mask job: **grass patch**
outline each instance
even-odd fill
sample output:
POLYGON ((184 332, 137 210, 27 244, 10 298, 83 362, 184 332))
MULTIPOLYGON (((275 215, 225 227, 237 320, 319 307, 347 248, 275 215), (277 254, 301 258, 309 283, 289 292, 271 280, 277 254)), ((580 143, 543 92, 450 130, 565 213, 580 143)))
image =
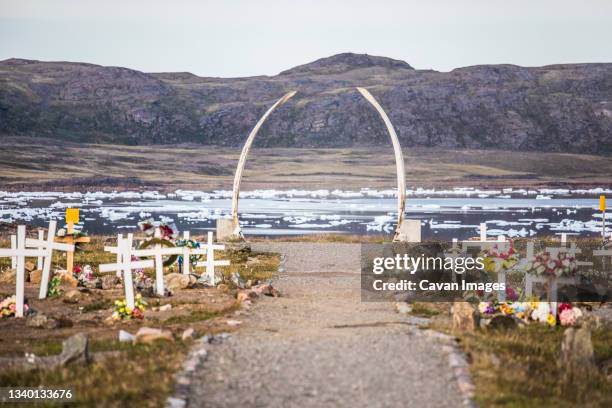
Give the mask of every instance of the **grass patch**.
MULTIPOLYGON (((612 388, 603 373, 570 387, 561 387, 562 372, 558 364, 564 328, 532 323, 524 328, 511 331, 494 331, 480 330, 473 333, 452 333, 460 339, 460 345, 469 357, 470 369, 476 389, 475 402, 482 407, 612 407, 612 388)), ((605 327, 592 331, 592 339, 597 362, 600 363, 612 357, 612 332, 605 327)), ((450 333, 450 319, 434 319, 428 327, 450 333)))

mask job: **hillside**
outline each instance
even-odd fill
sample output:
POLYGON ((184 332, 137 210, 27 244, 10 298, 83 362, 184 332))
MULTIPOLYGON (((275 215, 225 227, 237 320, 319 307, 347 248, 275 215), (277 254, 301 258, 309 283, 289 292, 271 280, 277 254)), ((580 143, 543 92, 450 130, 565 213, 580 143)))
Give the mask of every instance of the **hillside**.
POLYGON ((355 86, 367 86, 389 113, 404 147, 421 146, 431 147, 612 154, 612 64, 576 64, 528 68, 509 65, 488 65, 460 68, 447 73, 414 69, 406 62, 388 58, 346 53, 337 55, 290 69, 272 77, 224 78, 206 78, 187 73, 145 73, 125 68, 96 66, 92 64, 11 59, 0 62, 0 137, 23 136, 53 138, 67 141, 140 145, 182 143, 229 146, 240 146, 258 118, 272 102, 291 89, 299 93, 270 117, 255 145, 262 147, 344 147, 388 144, 387 134, 378 115, 355 90, 355 86))

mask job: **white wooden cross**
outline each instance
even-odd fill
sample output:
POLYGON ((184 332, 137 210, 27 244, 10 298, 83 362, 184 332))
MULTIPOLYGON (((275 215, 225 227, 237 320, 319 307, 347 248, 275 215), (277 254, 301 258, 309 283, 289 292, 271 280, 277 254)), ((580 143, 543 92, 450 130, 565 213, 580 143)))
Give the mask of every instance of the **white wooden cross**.
MULTIPOLYGON (((11 249, 16 249, 17 247, 17 236, 15 235, 11 235, 11 249)), ((17 258, 18 257, 14 256, 12 257, 11 258, 11 269, 16 269, 17 267, 17 258)))
POLYGON ((135 252, 132 248, 133 240, 132 234, 128 234, 128 238, 123 238, 118 235, 117 253, 120 254, 120 262, 113 264, 100 264, 99 269, 100 273, 116 271, 122 271, 127 307, 133 309, 135 306, 134 292, 132 274, 132 269, 148 268, 154 266, 154 261, 150 260, 132 261, 132 256, 135 252))
POLYGON ((0 248, 0 257, 16 257, 16 306, 15 317, 24 317, 24 300, 25 278, 25 257, 37 257, 44 253, 41 249, 30 249, 26 248, 26 227, 19 224, 14 248, 6 249, 0 248))
MULTIPOLYGON (((534 282, 535 283, 549 283, 549 296, 548 300, 550 303, 551 311, 554 317, 557 318, 557 303, 558 285, 575 285, 577 281, 576 277, 537 276, 527 273, 525 277, 525 293, 527 298, 532 296, 534 282)), ((527 243, 527 253, 526 257, 528 262, 532 262, 535 258, 534 251, 534 243, 531 241, 527 243)), ((566 242, 566 235, 562 234, 561 240, 564 245, 566 242)), ((583 264, 588 264, 592 265, 592 263, 584 262, 583 264)), ((546 251, 550 250, 554 248, 546 248, 546 251)), ((555 248, 559 250, 563 250, 564 248, 555 248)), ((570 248, 565 248, 566 249, 572 249, 570 248)), ((559 251, 556 252, 557 255, 559 251)))
MULTIPOLYGON (((25 242, 26 247, 33 248, 40 248, 43 252, 41 256, 43 260, 42 264, 42 272, 39 293, 39 299, 45 299, 47 296, 52 261, 53 251, 56 250, 68 252, 72 251, 73 252, 75 248, 73 244, 68 244, 55 242, 55 238, 57 226, 57 222, 54 220, 50 220, 46 240, 44 238, 44 233, 39 229, 39 239, 33 239, 27 238, 25 242)), ((38 262, 40 265, 40 256, 38 262)))
POLYGON ((214 244, 213 236, 213 232, 209 231, 207 235, 207 243, 205 248, 206 258, 206 262, 198 262, 196 266, 206 266, 206 274, 208 282, 213 286, 215 286, 215 266, 230 266, 230 260, 215 260, 214 251, 217 250, 224 250, 226 245, 218 244, 214 244))
MULTIPOLYGON (((486 223, 480 223, 480 241, 463 241, 462 244, 464 251, 466 251, 468 247, 477 247, 483 250, 491 246, 496 243, 507 243, 505 235, 499 235, 496 240, 489 241, 487 235, 487 227, 486 223)), ((505 270, 501 269, 497 275, 498 279, 498 283, 503 283, 505 287, 506 280, 505 270)), ((499 301, 504 302, 505 300, 506 294, 505 290, 500 290, 498 293, 498 297, 499 301)), ((505 249, 506 245, 501 246, 505 249)))

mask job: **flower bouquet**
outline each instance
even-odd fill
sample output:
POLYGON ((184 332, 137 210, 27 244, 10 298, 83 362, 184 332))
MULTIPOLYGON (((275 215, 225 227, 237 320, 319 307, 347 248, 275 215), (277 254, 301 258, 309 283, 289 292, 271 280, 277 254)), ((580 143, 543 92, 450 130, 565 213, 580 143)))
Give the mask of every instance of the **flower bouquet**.
POLYGON ((528 263, 526 267, 526 272, 537 276, 552 277, 568 277, 575 276, 577 269, 577 265, 576 258, 565 252, 559 252, 555 255, 552 255, 548 252, 544 252, 537 255, 534 260, 528 263))
MULTIPOLYGON (((10 317, 15 315, 16 311, 16 296, 14 295, 4 299, 4 300, 0 302, 0 319, 10 317)), ((29 307, 27 303, 24 303, 24 314, 27 314, 29 307)))
POLYGON ((81 265, 76 265, 73 269, 73 273, 74 277, 78 280, 80 286, 88 287, 91 286, 95 286, 96 278, 93 271, 92 267, 89 265, 79 266, 81 265))
POLYGON ((514 249, 511 241, 507 242, 497 243, 486 249, 482 253, 484 267, 485 271, 498 273, 503 270, 509 270, 518 263, 519 257, 514 249))
POLYGON ((133 309, 127 306, 127 300, 119 300, 115 301, 114 311, 112 315, 112 320, 123 320, 140 319, 144 319, 145 308, 147 304, 142 298, 142 294, 137 294, 135 298, 135 304, 133 309))
POLYGON ((156 221, 152 218, 138 222, 138 228, 148 236, 153 237, 155 233, 155 229, 160 228, 161 238, 165 240, 175 240, 178 236, 178 230, 175 224, 169 225, 161 221, 156 221))

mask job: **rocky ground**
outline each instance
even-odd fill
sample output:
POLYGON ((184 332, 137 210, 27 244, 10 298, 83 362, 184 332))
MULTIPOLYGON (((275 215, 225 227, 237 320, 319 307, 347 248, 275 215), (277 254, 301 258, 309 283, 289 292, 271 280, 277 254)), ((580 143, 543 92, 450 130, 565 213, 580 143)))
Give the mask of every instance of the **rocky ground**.
POLYGON ((442 346, 417 328, 418 318, 402 316, 395 312, 392 303, 360 303, 359 244, 257 243, 252 247, 256 250, 279 252, 285 256, 284 270, 274 284, 284 293, 282 297, 259 302, 244 321, 242 330, 220 343, 207 345, 208 358, 192 379, 189 406, 229 407, 240 406, 285 407, 365 406, 370 407, 416 406, 423 407, 459 406, 464 402, 442 346))

